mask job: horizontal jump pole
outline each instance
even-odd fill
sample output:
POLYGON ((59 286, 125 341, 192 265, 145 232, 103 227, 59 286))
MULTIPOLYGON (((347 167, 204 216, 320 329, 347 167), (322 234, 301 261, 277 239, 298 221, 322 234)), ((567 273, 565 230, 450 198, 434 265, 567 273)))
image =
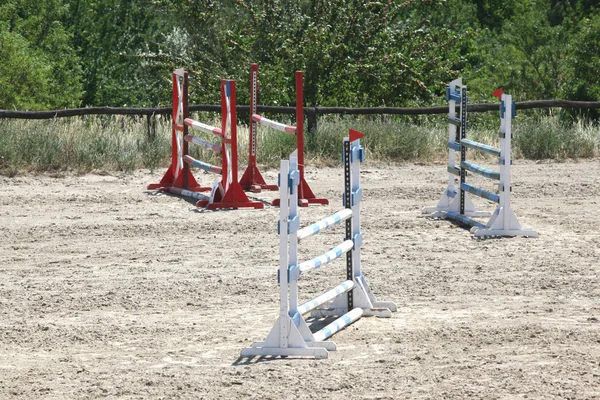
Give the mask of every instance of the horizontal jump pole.
POLYGON ((456 126, 461 126, 462 122, 460 119, 454 118, 450 118, 449 116, 448 121, 449 123, 456 126))
POLYGON ((469 162, 461 162, 461 167, 467 170, 480 175, 487 178, 496 180, 500 180, 500 172, 488 169, 469 162))
POLYGON ((500 203, 500 196, 496 194, 483 189, 478 188, 466 183, 461 183, 460 185, 460 189, 468 192, 496 203, 500 203))
POLYGON ((488 154, 500 157, 501 151, 500 149, 495 147, 484 144, 467 139, 462 139, 460 143, 463 147, 481 151, 488 154))
POLYGON ((257 114, 252 114, 252 120, 262 125, 268 126, 277 130, 288 133, 292 134, 296 134, 296 127, 287 125, 268 119, 257 114))
POLYGON ((340 245, 334 248, 328 252, 322 255, 300 264, 298 266, 300 273, 306 272, 315 269, 336 259, 340 257, 344 254, 353 249, 354 243, 352 240, 346 240, 340 245))
MULTIPOLYGON (((448 166, 447 168, 447 172, 459 177, 460 177, 461 173, 461 169, 455 166, 448 166)), ((465 171, 466 176, 469 176, 469 173, 465 171)))
POLYGON ((214 127, 191 119, 187 117, 184 121, 184 124, 195 129, 203 131, 209 133, 211 133, 217 136, 221 136, 222 132, 221 128, 214 127))
POLYGON ((352 217, 352 209, 342 209, 334 214, 320 221, 308 226, 301 229, 297 232, 298 240, 301 240, 310 237, 331 226, 335 225, 352 217))
POLYGON ((459 176, 460 176, 460 169, 456 167, 452 167, 448 166, 446 171, 454 175, 459 176))
POLYGON ((445 218, 453 220, 462 224, 465 225, 473 227, 483 228, 486 226, 482 223, 474 220, 458 213, 454 212, 446 212, 445 214, 445 218))
POLYGON ((319 296, 299 306, 297 310, 299 315, 305 314, 330 301, 344 293, 348 292, 355 287, 355 283, 351 280, 348 280, 319 296))
POLYGON ((347 326, 348 326, 360 318, 363 314, 363 308, 355 308, 354 309, 345 314, 334 321, 330 324, 318 331, 313 334, 314 340, 318 342, 323 341, 347 326))
POLYGON ((189 197, 200 200, 206 200, 208 197, 200 193, 191 191, 185 189, 174 187, 171 187, 163 189, 171 193, 183 196, 189 197))
POLYGON ((187 163, 203 170, 217 174, 222 174, 222 168, 195 159, 188 155, 187 155, 183 157, 183 160, 187 163))
POLYGON ((220 145, 219 147, 219 145, 191 135, 186 135, 185 137, 184 135, 184 140, 189 143, 193 143, 201 146, 211 150, 214 152, 218 153, 222 150, 220 145))
POLYGON ((461 144, 453 141, 454 142, 448 142, 448 148, 457 151, 461 151, 461 144))

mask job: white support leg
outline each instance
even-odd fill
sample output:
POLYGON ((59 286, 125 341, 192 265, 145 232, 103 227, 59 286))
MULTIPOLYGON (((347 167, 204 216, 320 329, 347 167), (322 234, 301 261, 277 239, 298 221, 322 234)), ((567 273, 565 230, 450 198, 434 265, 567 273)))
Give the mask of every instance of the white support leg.
POLYGON ((286 356, 313 357, 319 359, 323 359, 328 357, 328 347, 333 350, 327 342, 319 342, 307 343, 302 336, 289 316, 282 317, 280 316, 264 342, 255 342, 249 347, 242 349, 241 353, 241 357, 267 356, 286 356), (282 336, 286 339, 286 344, 281 343, 282 336))
POLYGON ((512 236, 519 236, 537 238, 539 233, 530 228, 522 228, 514 212, 509 208, 499 206, 492 217, 488 222, 484 228, 474 227, 471 229, 471 233, 476 237, 482 238, 487 237, 512 236))

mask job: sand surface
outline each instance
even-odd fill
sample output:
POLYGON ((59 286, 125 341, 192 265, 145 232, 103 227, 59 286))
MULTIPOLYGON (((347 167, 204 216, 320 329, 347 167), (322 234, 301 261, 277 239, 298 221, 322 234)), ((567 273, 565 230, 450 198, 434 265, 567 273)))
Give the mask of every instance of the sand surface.
MULTIPOLYGON (((0 399, 49 399, 117 398, 122 399, 516 399, 600 399, 600 160, 559 163, 514 162, 512 205, 522 225, 538 230, 538 239, 514 238, 475 240, 467 229, 421 216, 422 207, 436 204, 446 185, 445 165, 363 165, 363 271, 378 299, 396 302, 398 309, 391 319, 364 318, 332 337, 339 348, 325 360, 299 359, 239 359, 240 349, 265 338, 278 313, 278 237, 276 227, 278 209, 203 212, 182 198, 144 190, 147 184, 159 181, 164 171, 140 171, 130 174, 55 175, 0 177, 0 399)), ((309 168, 306 177, 315 192, 331 200, 330 206, 314 206, 300 211, 303 226, 339 210, 343 168, 309 168)), ((344 262, 338 261, 301 282, 301 300, 307 300, 343 280, 344 262)), ((301 256, 307 260, 342 242, 342 227, 301 243, 301 256)), ((271 191, 251 196, 267 202, 277 196, 271 191)), ((485 200, 474 199, 480 209, 494 210, 485 200)), ((277 170, 264 173, 267 180, 275 183, 277 170)), ((202 182, 211 184, 212 176, 197 174, 202 182)))

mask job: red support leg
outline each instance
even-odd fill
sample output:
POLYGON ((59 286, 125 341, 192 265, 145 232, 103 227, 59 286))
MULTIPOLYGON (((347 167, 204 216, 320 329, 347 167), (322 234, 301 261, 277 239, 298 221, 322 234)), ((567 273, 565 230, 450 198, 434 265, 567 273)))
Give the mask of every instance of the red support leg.
POLYGON ((246 169, 240 180, 240 183, 243 189, 255 193, 259 193, 263 190, 269 190, 273 191, 278 189, 278 185, 268 185, 265 181, 258 169, 257 164, 249 164, 246 169))

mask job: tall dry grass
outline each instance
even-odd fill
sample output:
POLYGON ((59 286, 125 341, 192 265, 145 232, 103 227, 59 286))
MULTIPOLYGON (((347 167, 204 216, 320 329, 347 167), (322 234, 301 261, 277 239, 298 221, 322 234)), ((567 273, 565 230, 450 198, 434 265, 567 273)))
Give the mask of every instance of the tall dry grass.
MULTIPOLYGON (((115 171, 130 171, 140 168, 156 169, 169 166, 171 150, 170 122, 164 118, 156 119, 156 134, 148 134, 145 118, 110 116, 88 116, 90 117, 49 120, 0 120, 0 173, 9 176, 26 172, 51 171, 67 171, 82 173, 96 170, 115 171)), ((448 127, 442 116, 420 118, 325 116, 318 121, 318 132, 305 135, 306 163, 333 165, 341 163, 341 141, 351 127, 366 133, 363 143, 370 159, 383 162, 444 160, 447 156, 448 127)), ((581 121, 563 123, 558 116, 537 116, 513 121, 513 158, 564 160, 565 159, 597 157, 600 153, 600 125, 581 121)), ((295 148, 295 137, 266 127, 258 127, 258 161, 267 167, 274 167, 295 148)), ((468 131, 468 138, 492 145, 498 145, 498 116, 474 116, 468 131)), ((248 126, 241 123, 237 128, 240 170, 247 164, 248 148, 248 126)), ((219 157, 208 150, 190 144, 191 156, 218 165, 219 157)), ((195 135, 214 141, 218 139, 194 130, 195 135)), ((218 119, 210 118, 202 122, 218 126, 218 119)), ((280 122, 293 124, 293 120, 280 122)))

